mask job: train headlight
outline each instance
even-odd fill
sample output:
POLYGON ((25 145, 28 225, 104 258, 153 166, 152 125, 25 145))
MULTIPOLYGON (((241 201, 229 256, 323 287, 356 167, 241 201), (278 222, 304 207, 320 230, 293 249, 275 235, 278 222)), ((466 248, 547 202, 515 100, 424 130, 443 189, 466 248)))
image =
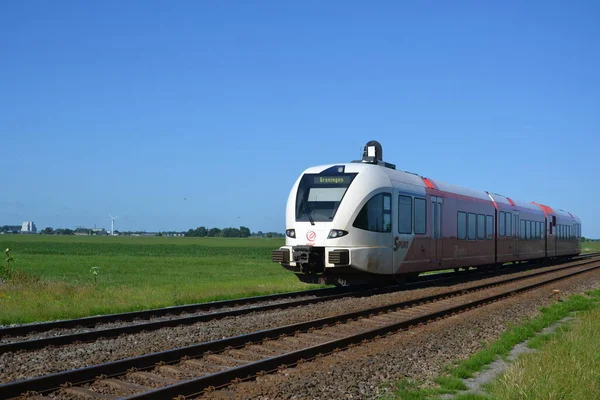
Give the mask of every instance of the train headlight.
POLYGON ((338 238, 347 235, 348 233, 347 231, 341 230, 332 229, 329 233, 328 238, 329 239, 334 238, 338 238))
POLYGON ((295 229, 287 229, 286 232, 286 236, 290 237, 291 238, 295 238, 296 236, 295 229))

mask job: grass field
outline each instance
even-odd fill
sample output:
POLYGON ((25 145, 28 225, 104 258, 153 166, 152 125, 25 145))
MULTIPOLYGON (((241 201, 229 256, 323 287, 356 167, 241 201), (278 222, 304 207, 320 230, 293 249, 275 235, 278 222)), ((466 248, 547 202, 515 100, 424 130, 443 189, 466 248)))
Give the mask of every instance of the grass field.
POLYGON ((0 285, 0 324, 17 323, 77 317, 105 313, 119 312, 190 303, 304 289, 310 287, 299 282, 295 276, 269 260, 272 251, 284 243, 283 239, 253 239, 138 237, 64 236, 31 235, 1 235, 0 249, 10 248, 15 261, 13 267, 17 272, 12 280, 0 285), (96 282, 91 271, 92 267, 98 267, 96 282))
POLYGON ((499 338, 465 360, 456 361, 446 366, 443 374, 435 379, 436 388, 430 382, 405 379, 396 383, 396 393, 385 397, 386 400, 429 400, 439 399, 448 394, 456 395, 455 400, 544 399, 600 399, 600 340, 596 333, 600 327, 600 290, 593 290, 583 295, 574 295, 564 300, 542 308, 539 316, 528 321, 513 326, 502 334, 499 338), (528 340, 528 347, 542 350, 538 353, 525 354, 498 379, 485 385, 486 395, 459 393, 467 389, 463 379, 472 377, 498 358, 507 356, 514 346, 528 340), (543 329, 552 325, 570 315, 575 317, 574 328, 561 327, 554 334, 538 335, 543 329))
POLYGON ((554 334, 546 336, 537 347, 541 348, 539 352, 524 355, 488 388, 491 398, 500 400, 517 399, 557 399, 562 398, 587 400, 586 399, 600 399, 600 339, 597 333, 600 328, 600 309, 597 308, 580 316, 566 329, 554 334))
POLYGON ((593 242, 587 241, 582 243, 582 252, 599 252, 600 250, 600 241, 595 241, 593 242))

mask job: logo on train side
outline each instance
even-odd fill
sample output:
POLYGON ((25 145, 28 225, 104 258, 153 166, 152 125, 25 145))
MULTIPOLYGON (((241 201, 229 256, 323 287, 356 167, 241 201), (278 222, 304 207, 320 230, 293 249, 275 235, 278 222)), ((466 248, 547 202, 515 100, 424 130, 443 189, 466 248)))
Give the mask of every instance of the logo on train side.
POLYGON ((313 231, 308 231, 306 235, 307 240, 310 241, 314 241, 316 238, 316 233, 313 231))

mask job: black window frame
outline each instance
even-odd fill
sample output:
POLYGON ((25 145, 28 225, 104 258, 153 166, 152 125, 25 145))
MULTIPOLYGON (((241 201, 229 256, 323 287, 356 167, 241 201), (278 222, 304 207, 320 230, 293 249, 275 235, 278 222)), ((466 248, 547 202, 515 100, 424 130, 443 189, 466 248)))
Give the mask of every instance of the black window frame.
POLYGON ((467 234, 468 229, 467 214, 466 212, 458 211, 457 214, 457 239, 462 240, 467 240, 468 236, 468 232, 467 234), (460 217, 461 213, 464 217, 464 235, 465 236, 461 237, 460 232, 460 217))
POLYGON ((477 240, 477 215, 478 214, 469 212, 467 216, 467 236, 468 240, 477 240), (470 228, 471 223, 470 222, 471 216, 473 216, 474 224, 473 228, 474 234, 473 238, 472 236, 471 238, 471 226, 470 228))
POLYGON ((398 233, 401 234, 412 234, 413 230, 413 201, 413 197, 408 195, 399 194, 398 197, 398 233), (408 198, 410 201, 410 207, 409 205, 410 212, 410 219, 409 217, 410 225, 410 229, 408 232, 400 230, 401 225, 400 220, 401 216, 400 207, 400 199, 401 197, 408 198))
POLYGON ((424 198, 418 197, 414 197, 413 202, 413 222, 414 220, 413 226, 414 234, 417 235, 425 235, 427 231, 427 200, 424 198), (424 217, 423 224, 423 231, 417 231, 417 222, 416 224, 417 211, 416 213, 417 202, 422 202, 423 204, 423 213, 424 217))
POLYGON ((392 197, 391 193, 387 192, 381 192, 373 195, 366 201, 355 218, 352 224, 353 227, 359 229, 370 232, 379 233, 392 233, 392 221, 391 217, 392 205, 392 197), (363 211, 377 196, 381 196, 381 218, 382 216, 381 226, 383 230, 374 230, 356 225, 360 215, 363 211), (385 230, 385 216, 387 213, 390 217, 389 229, 385 230), (385 208, 385 197, 389 198, 389 202, 390 206, 388 211, 385 208))
POLYGON ((486 229, 485 222, 486 224, 486 219, 484 214, 477 214, 477 218, 476 222, 477 228, 477 240, 485 240, 486 238, 486 229), (480 230, 480 219, 482 220, 483 226, 483 231, 480 236, 479 228, 480 230))
POLYGON ((494 216, 490 215, 486 215, 486 239, 491 240, 493 239, 494 235, 494 216), (491 224, 490 222, 491 219, 491 224))

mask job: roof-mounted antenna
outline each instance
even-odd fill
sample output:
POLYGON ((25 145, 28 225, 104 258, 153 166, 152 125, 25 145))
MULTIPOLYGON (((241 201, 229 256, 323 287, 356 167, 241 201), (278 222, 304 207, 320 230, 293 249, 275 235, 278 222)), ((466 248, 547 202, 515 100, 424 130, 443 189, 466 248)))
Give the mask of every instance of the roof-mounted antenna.
POLYGON ((395 169, 395 165, 387 163, 383 161, 383 156, 382 147, 380 143, 376 141, 369 141, 364 147, 361 161, 354 161, 357 162, 368 163, 383 166, 388 168, 395 169))
POLYGON ((376 164, 383 160, 382 151, 382 147, 380 143, 376 141, 369 141, 364 147, 362 158, 363 163, 364 162, 376 164))

